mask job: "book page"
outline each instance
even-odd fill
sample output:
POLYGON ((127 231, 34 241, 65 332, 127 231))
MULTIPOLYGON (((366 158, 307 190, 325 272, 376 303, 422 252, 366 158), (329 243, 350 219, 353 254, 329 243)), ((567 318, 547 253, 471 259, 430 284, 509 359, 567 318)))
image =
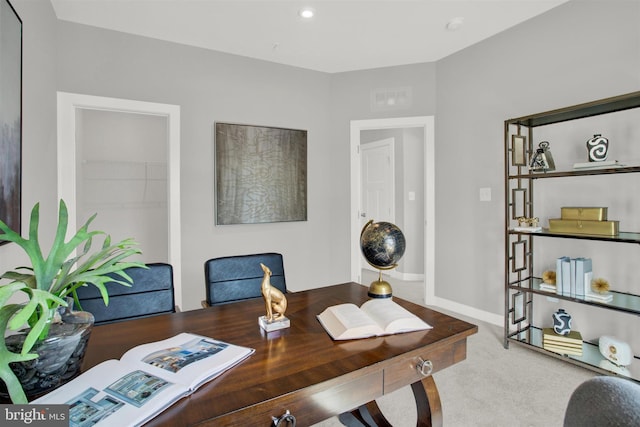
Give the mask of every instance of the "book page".
POLYGON ((115 360, 108 360, 92 368, 72 381, 32 402, 36 404, 69 404, 69 427, 99 426, 134 425, 141 425, 182 397, 190 393, 185 386, 173 383, 144 371, 132 369, 123 362, 115 360))
POLYGON ((342 304, 329 307, 317 316, 319 320, 333 339, 338 340, 345 339, 362 338, 379 335, 382 331, 379 326, 354 304, 342 304))
POLYGON ((406 332, 418 330, 431 329, 432 327, 409 311, 389 299, 372 299, 364 303, 361 307, 362 311, 364 312, 379 325, 385 334, 390 334, 406 332))
POLYGON ((168 339, 138 346, 126 352, 120 360, 108 360, 90 369, 68 383, 37 400, 33 403, 70 404, 70 426, 75 427, 91 426, 99 423, 106 426, 123 425, 141 425, 184 396, 191 394, 200 385, 239 363, 253 353, 253 349, 234 345, 193 334, 183 333, 168 339))
POLYGON ((238 346, 198 335, 186 333, 182 333, 171 338, 164 340, 138 346, 128 351, 122 356, 121 360, 136 366, 140 370, 146 371, 172 382, 184 384, 192 391, 208 380, 218 375, 243 360, 255 351, 251 349, 238 346))

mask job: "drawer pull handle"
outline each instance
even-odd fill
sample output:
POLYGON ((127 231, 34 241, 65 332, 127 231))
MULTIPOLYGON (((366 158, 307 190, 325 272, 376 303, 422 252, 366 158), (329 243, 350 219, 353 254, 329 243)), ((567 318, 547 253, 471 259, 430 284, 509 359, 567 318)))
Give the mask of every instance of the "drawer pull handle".
POLYGON ((272 415, 273 426, 276 427, 286 426, 295 427, 296 425, 296 420, 295 416, 292 415, 289 410, 286 410, 286 411, 282 416, 278 417, 273 417, 272 415))
POLYGON ((425 360, 421 358, 423 357, 419 357, 416 367, 419 373, 424 376, 428 376, 432 373, 433 367, 433 363, 429 360, 425 360))

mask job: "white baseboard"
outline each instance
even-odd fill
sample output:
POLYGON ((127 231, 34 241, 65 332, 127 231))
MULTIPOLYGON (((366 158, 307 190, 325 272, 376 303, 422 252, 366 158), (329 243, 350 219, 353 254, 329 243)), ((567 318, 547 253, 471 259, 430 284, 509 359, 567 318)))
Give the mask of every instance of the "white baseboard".
MULTIPOLYGON (((424 274, 408 273, 400 272, 396 270, 386 270, 382 272, 382 274, 399 280, 408 281, 424 281, 424 274)), ((363 265, 363 269, 377 273, 380 271, 368 265, 363 265)))
POLYGON ((406 273, 396 271, 392 271, 390 275, 391 278, 394 278, 405 281, 424 281, 424 274, 406 273))
POLYGON ((449 300, 437 297, 432 300, 426 302, 427 305, 445 309, 466 316, 498 326, 504 326, 504 317, 494 313, 488 312, 472 307, 449 300))

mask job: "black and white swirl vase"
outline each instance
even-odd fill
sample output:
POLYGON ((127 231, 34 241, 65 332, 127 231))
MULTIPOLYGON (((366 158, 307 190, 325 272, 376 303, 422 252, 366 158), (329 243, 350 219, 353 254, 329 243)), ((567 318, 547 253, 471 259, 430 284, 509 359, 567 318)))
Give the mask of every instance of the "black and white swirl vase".
POLYGON ((571 316, 567 313, 566 313, 564 309, 560 309, 555 313, 553 315, 553 326, 554 332, 560 335, 568 335, 571 330, 571 316))
POLYGON ((592 138, 587 141, 587 146, 589 162, 595 162, 606 161, 608 153, 609 143, 608 139, 604 137, 599 134, 595 134, 592 138))

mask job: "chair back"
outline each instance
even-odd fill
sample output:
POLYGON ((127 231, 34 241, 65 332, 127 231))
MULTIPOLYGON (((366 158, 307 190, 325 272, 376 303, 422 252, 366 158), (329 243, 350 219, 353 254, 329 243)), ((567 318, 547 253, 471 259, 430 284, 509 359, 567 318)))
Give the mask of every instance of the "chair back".
POLYGON ((640 426, 640 385, 629 378, 602 376, 598 376, 589 379, 580 384, 572 393, 566 408, 563 426, 568 427, 634 426, 640 426))
POLYGON ((282 255, 278 253, 262 253, 256 254, 224 257, 211 259, 205 262, 205 274, 206 300, 203 305, 217 305, 252 298, 262 297, 261 286, 264 273, 259 263, 265 264, 271 270, 272 274, 270 284, 286 294, 286 285, 282 255))
POLYGON ((81 287, 77 289, 78 298, 81 305, 78 309, 90 312, 94 315, 96 325, 162 314, 176 312, 173 279, 173 270, 171 265, 163 263, 149 263, 148 269, 135 267, 124 270, 133 280, 132 287, 124 286, 115 282, 110 282, 105 284, 109 294, 109 306, 105 305, 99 290, 94 286, 81 287))

